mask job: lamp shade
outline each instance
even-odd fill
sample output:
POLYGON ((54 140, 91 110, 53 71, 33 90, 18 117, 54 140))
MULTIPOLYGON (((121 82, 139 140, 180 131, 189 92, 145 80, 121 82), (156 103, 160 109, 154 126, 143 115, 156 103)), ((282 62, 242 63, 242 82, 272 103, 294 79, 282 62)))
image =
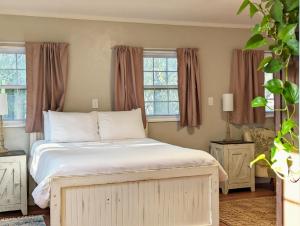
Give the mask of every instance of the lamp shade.
POLYGON ((227 94, 223 94, 222 98, 223 106, 223 111, 225 112, 229 112, 234 110, 233 107, 233 94, 231 93, 225 93, 227 94))
POLYGON ((8 113, 8 109, 7 98, 7 94, 4 94, 0 93, 0 115, 7 115, 8 113))

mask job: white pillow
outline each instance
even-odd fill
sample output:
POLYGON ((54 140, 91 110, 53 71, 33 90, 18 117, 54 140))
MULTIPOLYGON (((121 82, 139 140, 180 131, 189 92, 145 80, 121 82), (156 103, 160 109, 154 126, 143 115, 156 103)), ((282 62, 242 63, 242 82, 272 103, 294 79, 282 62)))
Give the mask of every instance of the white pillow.
POLYGON ((135 109, 137 110, 125 111, 100 112, 98 114, 99 132, 101 139, 121 139, 140 138, 144 138, 146 137, 143 125, 141 114, 141 109, 135 109))
POLYGON ((51 139, 50 136, 51 130, 49 122, 49 115, 47 111, 43 111, 43 117, 44 121, 43 119, 44 125, 43 123, 44 129, 44 140, 49 141, 51 139))
POLYGON ((62 112, 48 111, 49 120, 49 124, 51 129, 50 136, 50 141, 55 142, 82 142, 95 141, 99 141, 98 127, 97 122, 97 112, 85 113, 70 113, 62 112))

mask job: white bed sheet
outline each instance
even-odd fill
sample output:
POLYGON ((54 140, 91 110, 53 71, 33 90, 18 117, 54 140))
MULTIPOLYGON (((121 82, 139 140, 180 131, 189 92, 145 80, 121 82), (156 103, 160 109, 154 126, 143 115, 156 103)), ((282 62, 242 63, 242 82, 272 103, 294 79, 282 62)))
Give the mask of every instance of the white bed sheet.
POLYGON ((50 193, 50 181, 52 177, 57 176, 84 175, 97 174, 103 173, 108 174, 120 172, 141 171, 147 170, 197 166, 213 165, 218 164, 219 166, 219 177, 221 181, 227 180, 227 174, 219 164, 211 155, 204 151, 189 149, 176 146, 164 143, 148 138, 142 139, 110 140, 109 141, 95 142, 65 143, 51 143, 44 141, 37 141, 33 146, 30 153, 30 173, 38 185, 32 193, 35 202, 39 207, 44 208, 49 205, 50 193))

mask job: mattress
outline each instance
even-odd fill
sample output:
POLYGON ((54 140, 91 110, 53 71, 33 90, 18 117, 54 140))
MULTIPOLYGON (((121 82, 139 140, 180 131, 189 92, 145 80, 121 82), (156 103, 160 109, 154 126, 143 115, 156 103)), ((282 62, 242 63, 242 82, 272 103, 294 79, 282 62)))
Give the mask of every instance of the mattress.
POLYGON ((72 176, 98 174, 108 174, 124 172, 130 172, 176 168, 200 166, 219 165, 219 177, 221 182, 227 179, 227 174, 217 161, 208 153, 204 151, 185 148, 164 143, 148 138, 142 139, 110 140, 98 142, 58 143, 54 143, 43 141, 38 141, 33 144, 30 154, 30 173, 38 185, 34 190, 32 194, 35 202, 39 207, 44 208, 49 205, 50 193, 50 182, 52 177, 57 176, 72 176))

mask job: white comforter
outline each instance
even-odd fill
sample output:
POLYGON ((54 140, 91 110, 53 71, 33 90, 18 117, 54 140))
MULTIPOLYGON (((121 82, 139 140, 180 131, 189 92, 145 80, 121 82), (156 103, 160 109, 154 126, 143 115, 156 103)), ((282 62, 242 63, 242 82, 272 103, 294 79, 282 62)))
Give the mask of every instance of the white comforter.
MULTIPOLYGON (((52 176, 83 175, 105 173, 105 174, 128 171, 140 171, 154 169, 211 165, 219 163, 207 152, 184 148, 164 143, 151 139, 145 139, 139 139, 117 140, 101 142, 62 143, 48 143, 44 141, 39 141, 34 144, 31 150, 30 167, 30 173, 38 185, 32 193, 35 203, 42 208, 48 207, 50 194, 50 181, 52 176)), ((227 180, 227 175, 221 166, 219 166, 219 176, 221 181, 227 180)))

